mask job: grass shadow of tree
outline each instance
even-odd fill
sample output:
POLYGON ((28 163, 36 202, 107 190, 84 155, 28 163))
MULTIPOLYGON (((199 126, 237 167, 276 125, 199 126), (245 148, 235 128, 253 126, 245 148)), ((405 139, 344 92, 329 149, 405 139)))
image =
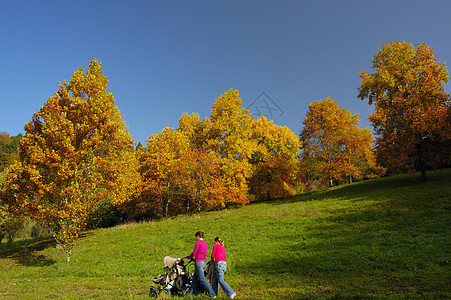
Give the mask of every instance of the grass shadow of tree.
MULTIPOLYGON (((446 250, 451 232, 449 228, 450 215, 445 212, 437 216, 432 212, 405 212, 379 211, 376 207, 363 211, 331 216, 323 218, 320 223, 312 224, 305 235, 280 232, 278 238, 289 242, 279 248, 268 248, 264 257, 257 257, 243 264, 236 264, 237 269, 244 269, 253 274, 268 276, 274 276, 278 274, 286 274, 300 282, 314 281, 312 287, 331 286, 331 291, 315 290, 316 296, 327 297, 334 293, 370 297, 377 293, 390 293, 394 285, 386 283, 391 280, 399 280, 403 282, 396 289, 396 293, 408 295, 412 290, 419 294, 438 292, 451 287, 444 272, 450 265, 450 255, 446 250)), ((310 293, 299 293, 298 298, 309 297, 310 293)))
MULTIPOLYGON (((319 292, 321 297, 327 297, 334 293, 370 297, 375 294, 392 292, 393 285, 390 280, 401 281, 395 292, 405 296, 410 293, 442 295, 446 289, 451 288, 446 271, 450 265, 449 238, 451 234, 451 216, 449 212, 451 207, 451 177, 432 173, 428 182, 420 182, 418 173, 413 176, 405 175, 393 178, 358 183, 303 195, 284 200, 267 201, 272 205, 280 205, 299 202, 329 200, 337 203, 343 200, 350 201, 349 205, 333 206, 323 211, 323 216, 309 222, 303 222, 299 219, 298 231, 285 229, 294 222, 292 214, 287 214, 286 222, 280 214, 278 221, 288 226, 276 232, 279 240, 287 242, 274 248, 268 247, 263 257, 251 258, 249 262, 240 261, 236 266, 254 274, 269 276, 277 274, 287 274, 305 282, 309 281, 310 276, 318 276, 318 281, 315 285, 329 284, 333 291, 319 292), (360 204, 360 200, 371 200, 364 203, 360 204)), ((298 298, 307 297, 308 293, 300 293, 298 298)), ((444 171, 446 175, 451 173, 451 169, 444 171)))
POLYGON ((251 204, 265 203, 279 205, 289 203, 304 202, 328 199, 333 199, 337 200, 342 199, 347 200, 351 194, 353 199, 367 199, 370 193, 372 197, 382 195, 385 197, 389 197, 392 195, 394 202, 398 196, 396 193, 387 193, 387 191, 394 191, 398 189, 414 188, 421 188, 422 186, 433 185, 447 185, 451 184, 449 177, 441 176, 442 173, 447 173, 451 175, 451 169, 443 169, 445 170, 429 171, 429 181, 423 181, 418 173, 410 175, 407 174, 395 176, 362 181, 351 184, 334 187, 319 191, 315 191, 301 194, 288 198, 282 199, 260 200, 251 202, 251 204))
MULTIPOLYGON (((39 253, 48 248, 55 247, 56 243, 55 239, 51 238, 34 238, 31 239, 16 241, 4 244, 0 244, 0 259, 11 259, 15 260, 19 264, 25 266, 48 266, 52 265, 56 263, 56 259, 49 258, 42 254, 39 253)), ((82 238, 93 233, 85 232, 80 235, 80 238, 82 238)))
POLYGON ((38 253, 47 248, 51 247, 55 247, 55 240, 50 238, 44 239, 35 239, 19 241, 15 241, 7 244, 0 245, 0 258, 5 259, 11 259, 15 260, 19 264, 25 266, 48 266, 53 264, 57 261, 48 258, 44 255, 38 253))

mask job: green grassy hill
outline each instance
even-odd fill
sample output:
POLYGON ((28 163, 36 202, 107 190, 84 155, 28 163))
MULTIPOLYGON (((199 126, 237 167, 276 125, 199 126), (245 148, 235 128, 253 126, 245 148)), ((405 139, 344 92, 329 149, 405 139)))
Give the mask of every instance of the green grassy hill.
MULTIPOLYGON (((451 298, 451 212, 451 170, 430 172, 430 180, 421 184, 418 175, 405 175, 362 182, 286 199, 251 204, 243 207, 214 212, 180 216, 172 219, 147 223, 122 225, 117 227, 86 232, 74 249, 70 265, 65 264, 65 257, 52 240, 29 240, 0 245, 0 299, 145 299, 153 278, 163 271, 163 256, 181 257, 190 254, 194 245, 194 233, 199 230, 204 231, 211 250, 214 237, 219 236, 224 239, 228 255, 229 269, 225 278, 238 294, 237 299, 294 299, 315 298, 334 299, 361 298, 428 299, 451 298)), ((226 299, 222 291, 218 298, 226 299)))

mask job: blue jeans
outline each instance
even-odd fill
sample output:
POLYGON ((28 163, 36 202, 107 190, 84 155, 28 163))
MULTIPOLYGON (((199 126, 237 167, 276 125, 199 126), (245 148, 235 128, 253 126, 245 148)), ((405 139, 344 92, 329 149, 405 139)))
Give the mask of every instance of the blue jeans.
POLYGON ((195 272, 194 276, 189 293, 189 295, 193 296, 197 285, 197 282, 200 281, 203 286, 208 293, 210 297, 212 297, 216 296, 212 288, 207 281, 205 277, 205 270, 207 262, 205 261, 197 261, 199 262, 195 262, 195 272))
POLYGON ((226 283, 224 279, 224 275, 227 269, 227 264, 225 263, 220 263, 216 264, 216 276, 213 282, 212 288, 216 295, 218 294, 218 284, 220 285, 227 297, 229 297, 235 293, 231 287, 226 283))

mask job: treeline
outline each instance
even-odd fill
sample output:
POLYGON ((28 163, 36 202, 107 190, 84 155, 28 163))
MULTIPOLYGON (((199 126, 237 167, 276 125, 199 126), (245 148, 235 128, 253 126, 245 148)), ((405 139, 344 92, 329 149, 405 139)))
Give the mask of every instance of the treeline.
POLYGON ((370 118, 377 132, 375 144, 370 129, 360 129, 358 117, 329 98, 312 102, 302 123, 303 127, 299 137, 286 127, 277 125, 263 117, 256 119, 243 106, 238 91, 231 89, 220 96, 214 101, 210 115, 202 120, 198 114, 184 114, 180 117, 177 128, 168 127, 148 139, 145 146, 136 148, 123 117, 114 103, 114 96, 106 91, 108 79, 102 72, 100 62, 92 60, 86 73, 82 69, 75 71, 70 82, 64 82, 25 126, 26 135, 20 141, 20 159, 5 171, 0 178, 1 212, 13 216, 24 216, 48 226, 65 251, 69 262, 71 250, 81 230, 89 226, 111 225, 110 220, 156 218, 247 203, 254 200, 287 197, 311 190, 313 182, 321 182, 330 186, 363 178, 375 178, 387 172, 413 171, 417 165, 426 179, 426 168, 450 162, 449 140, 451 136, 450 97, 444 91, 444 82, 448 80, 446 67, 433 56, 433 49, 424 44, 417 46, 403 42, 384 45, 373 60, 374 74, 361 73, 362 83, 359 89, 359 97, 375 105, 375 111, 370 118), (434 151, 439 144, 441 152, 434 151))
MULTIPOLYGON (((255 120, 248 110, 244 109, 237 90, 229 90, 215 100, 209 117, 201 119, 198 114, 182 114, 177 128, 165 128, 159 133, 151 136, 144 147, 135 148, 123 117, 114 103, 114 96, 106 91, 108 78, 103 75, 100 63, 96 60, 92 60, 86 74, 82 68, 76 71, 70 81, 59 85, 58 91, 44 103, 41 108, 25 126, 26 135, 20 141, 20 160, 11 166, 0 180, 2 212, 11 216, 24 216, 46 225, 55 233, 55 237, 65 250, 69 261, 71 250, 80 232, 87 226, 111 225, 108 218, 119 219, 157 218, 203 210, 223 208, 235 204, 245 204, 253 200, 294 196, 310 189, 299 155, 303 142, 287 127, 278 125, 262 116, 255 120)), ((363 177, 367 170, 356 166, 357 173, 348 168, 343 172, 336 170, 331 174, 329 169, 312 174, 318 178, 334 176, 337 181, 342 176, 363 177)), ((362 153, 370 150, 372 139, 368 135, 363 147, 354 147, 351 151, 357 151, 361 161, 370 158, 362 153)), ((351 125, 344 122, 341 126, 351 125)))

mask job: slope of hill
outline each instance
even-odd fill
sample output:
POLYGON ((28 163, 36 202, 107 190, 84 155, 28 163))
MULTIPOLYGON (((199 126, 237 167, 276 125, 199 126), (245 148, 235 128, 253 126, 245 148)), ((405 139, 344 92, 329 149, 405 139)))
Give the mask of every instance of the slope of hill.
MULTIPOLYGON (((86 232, 74 249, 71 263, 67 266, 64 256, 51 240, 29 240, 0 245, 0 298, 5 299, 84 299, 145 299, 153 278, 163 272, 163 256, 182 257, 191 253, 195 241, 194 233, 199 230, 204 231, 211 250, 214 237, 219 236, 224 239, 230 266, 225 278, 238 294, 237 299, 370 298, 410 298, 428 299, 451 298, 451 245, 451 169, 431 173, 429 182, 420 183, 418 173, 412 176, 404 175, 362 182, 286 199, 255 203, 239 208, 181 216, 171 219, 146 223, 121 225, 117 227, 86 232)), ((226 299, 221 290, 218 299, 226 299)))

